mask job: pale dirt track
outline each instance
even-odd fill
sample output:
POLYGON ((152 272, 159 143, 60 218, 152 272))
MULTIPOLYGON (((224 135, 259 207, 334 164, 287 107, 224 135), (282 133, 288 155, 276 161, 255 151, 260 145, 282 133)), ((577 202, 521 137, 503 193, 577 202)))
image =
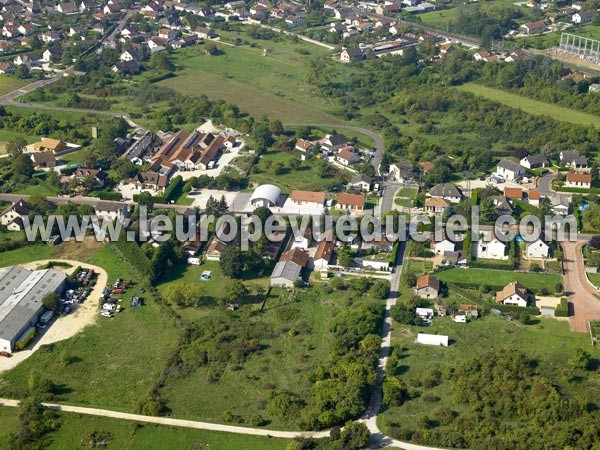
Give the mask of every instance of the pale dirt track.
POLYGON ((15 352, 11 358, 0 358, 0 373, 12 368, 29 357, 42 346, 70 338, 80 332, 86 327, 94 323, 98 315, 99 298, 108 281, 106 271, 100 267, 77 261, 65 259, 54 259, 50 260, 41 260, 22 265, 24 267, 30 269, 35 269, 51 261, 59 261, 71 264, 74 267, 68 268, 55 267, 56 270, 61 270, 68 274, 74 271, 77 266, 80 266, 93 269, 98 275, 96 284, 88 297, 83 304, 76 305, 76 309, 71 314, 59 317, 52 322, 41 337, 35 339, 33 347, 21 351, 15 352))

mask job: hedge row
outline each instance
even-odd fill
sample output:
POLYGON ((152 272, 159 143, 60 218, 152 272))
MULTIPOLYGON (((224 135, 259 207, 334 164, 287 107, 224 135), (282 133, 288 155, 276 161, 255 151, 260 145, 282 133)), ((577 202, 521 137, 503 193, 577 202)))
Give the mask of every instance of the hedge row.
POLYGON ((511 305, 496 304, 492 308, 497 309, 505 313, 511 313, 513 312, 518 313, 525 312, 531 315, 540 315, 541 313, 539 308, 535 307, 523 307, 511 305))
POLYGON ((568 303, 567 299, 563 297, 560 302, 558 306, 556 307, 555 314, 556 317, 568 317, 569 313, 569 310, 568 303))
POLYGON ((119 240, 115 242, 116 247, 122 254, 125 259, 143 275, 153 280, 153 272, 151 262, 141 249, 136 242, 126 241, 126 233, 121 233, 119 240))

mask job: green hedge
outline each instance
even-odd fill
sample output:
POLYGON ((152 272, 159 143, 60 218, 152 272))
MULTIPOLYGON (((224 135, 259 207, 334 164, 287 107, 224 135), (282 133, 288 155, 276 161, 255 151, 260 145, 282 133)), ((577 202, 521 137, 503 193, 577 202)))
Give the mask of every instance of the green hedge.
POLYGON ((568 303, 567 299, 563 297, 560 302, 555 311, 555 316, 558 317, 568 317, 569 313, 569 310, 568 303))
POLYGON ((553 189, 558 192, 578 193, 579 194, 600 194, 600 188, 596 188, 592 187, 591 189, 584 188, 586 189, 576 188, 571 188, 563 186, 553 186, 553 189))
POLYGON ((171 200, 175 200, 179 198, 182 194, 183 180, 181 176, 177 176, 170 180, 169 184, 165 191, 163 195, 166 203, 170 202, 171 200))
POLYGON ((491 308, 497 309, 505 313, 509 313, 516 312, 516 313, 525 312, 531 315, 540 315, 541 313, 539 308, 535 307, 523 307, 510 305, 496 304, 491 308))
POLYGON ((115 245, 129 264, 136 268, 142 275, 146 276, 150 279, 153 279, 153 272, 151 262, 141 249, 136 242, 126 241, 126 233, 121 233, 119 240, 115 242, 115 245))

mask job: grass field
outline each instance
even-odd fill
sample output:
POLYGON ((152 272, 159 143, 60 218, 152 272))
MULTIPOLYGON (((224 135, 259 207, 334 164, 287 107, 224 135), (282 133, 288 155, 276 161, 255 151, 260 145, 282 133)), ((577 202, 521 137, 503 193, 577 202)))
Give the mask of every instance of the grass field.
POLYGON ((457 87, 457 89, 475 94, 503 104, 507 106, 519 109, 527 113, 535 115, 545 115, 557 120, 580 125, 591 125, 600 128, 600 118, 593 115, 570 109, 544 102, 534 100, 498 89, 488 87, 473 83, 468 83, 457 87))
POLYGON ((588 276, 592 284, 593 284, 598 287, 600 287, 600 273, 589 273, 588 276))
MULTIPOLYGON (((145 450, 151 448, 157 450, 186 449, 194 449, 208 448, 216 450, 236 450, 242 448, 250 450, 283 450, 286 446, 286 440, 268 437, 250 436, 165 426, 100 417, 89 416, 63 412, 59 414, 60 429, 51 434, 50 444, 46 449, 51 450, 77 450, 83 448, 82 439, 87 438, 89 433, 109 433, 110 437, 105 448, 109 450, 145 450)), ((0 407, 0 448, 7 448, 7 436, 17 423, 16 408, 0 407)))
POLYGON ((58 247, 39 244, 23 247, 22 248, 0 253, 0 266, 4 267, 17 264, 22 264, 38 260, 50 259, 55 255, 58 250, 58 247))
POLYGON ((13 91, 27 84, 29 82, 10 75, 2 74, 0 77, 0 95, 3 95, 13 91))
POLYGON ((440 272, 435 275, 439 280, 447 282, 452 282, 473 283, 483 285, 503 286, 513 281, 517 281, 528 288, 539 292, 541 288, 545 287, 552 292, 556 284, 561 281, 561 277, 556 274, 545 274, 523 273, 501 270, 478 269, 474 268, 468 269, 458 269, 455 268, 440 272))
MULTIPOLYGON (((164 312, 164 307, 147 300, 146 305, 140 308, 130 309, 128 300, 123 302, 124 311, 112 319, 98 318, 96 323, 71 339, 43 347, 14 369, 1 375, 0 391, 12 397, 27 388, 27 376, 32 370, 41 373, 60 387, 59 400, 81 405, 101 407, 130 412, 135 402, 152 386, 177 340, 179 330, 176 325, 164 312), (60 357, 65 354, 71 355, 71 362, 67 363, 60 357)), ((89 262, 106 269, 110 281, 120 278, 136 280, 136 275, 121 259, 112 247, 105 245, 90 258, 89 262)), ((56 248, 46 246, 35 248, 27 248, 28 252, 12 256, 11 263, 52 257, 48 251, 41 255, 39 250, 56 248)), ((141 284, 137 284, 124 295, 125 299, 137 291, 141 284)))
POLYGON ((290 390, 309 400, 311 383, 307 380, 306 373, 326 361, 330 336, 327 324, 337 306, 326 307, 321 302, 321 298, 303 298, 301 302, 285 306, 277 300, 277 290, 268 301, 272 307, 255 319, 276 328, 296 329, 296 333, 286 332, 261 342, 262 350, 252 355, 239 367, 231 364, 223 371, 219 381, 208 383, 210 367, 200 367, 189 375, 169 382, 161 392, 168 400, 168 405, 174 416, 214 422, 222 422, 224 412, 229 411, 240 416, 246 423, 253 415, 260 414, 265 420, 265 425, 271 428, 293 429, 296 425, 293 417, 291 423, 282 422, 270 416, 265 407, 265 397, 271 389, 268 384, 279 390, 290 390))
MULTIPOLYGON (((217 44, 224 54, 217 56, 205 56, 203 45, 180 50, 175 53, 175 62, 179 68, 175 77, 159 81, 160 85, 167 86, 185 94, 205 94, 212 99, 223 99, 239 106, 241 110, 256 116, 265 115, 285 121, 296 122, 320 121, 324 123, 340 123, 342 122, 327 112, 332 106, 332 102, 312 94, 312 88, 306 83, 305 63, 307 56, 299 53, 298 50, 312 54, 327 54, 326 49, 302 42, 295 43, 285 40, 280 42, 268 41, 256 41, 257 47, 244 46, 232 47, 221 44, 217 44), (267 46, 270 50, 267 56, 263 56, 263 48, 267 46)), ((241 35, 245 40, 248 36, 241 35)))
MULTIPOLYGON (((434 407, 447 406, 459 412, 462 406, 456 404, 447 388, 447 384, 443 382, 437 386, 425 389, 417 387, 422 379, 434 370, 444 371, 455 367, 468 358, 480 352, 509 347, 520 349, 537 362, 536 372, 557 376, 561 376, 569 358, 576 349, 582 348, 592 353, 593 357, 599 358, 600 352, 591 348, 588 334, 570 332, 568 322, 542 318, 536 320, 536 324, 526 326, 518 322, 495 316, 486 316, 465 324, 456 324, 448 317, 443 318, 435 317, 431 327, 394 326, 392 339, 394 355, 400 359, 394 374, 398 376, 417 392, 421 394, 425 392, 440 398, 438 402, 428 403, 421 395, 417 395, 400 407, 393 407, 383 412, 379 417, 379 424, 385 432, 390 423, 401 423, 403 429, 414 429, 417 415, 421 413, 429 414, 434 407), (418 332, 448 335, 451 343, 448 348, 414 344, 418 332)), ((594 398, 598 389, 598 374, 590 374, 589 379, 566 386, 566 395, 570 389, 582 392, 589 388, 589 398, 594 398)))

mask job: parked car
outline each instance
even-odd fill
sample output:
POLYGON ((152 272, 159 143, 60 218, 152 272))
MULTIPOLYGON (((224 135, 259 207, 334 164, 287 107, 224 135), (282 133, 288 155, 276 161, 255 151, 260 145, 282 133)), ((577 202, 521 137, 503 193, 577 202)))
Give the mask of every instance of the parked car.
POLYGON ((12 357, 12 354, 8 352, 4 351, 0 351, 0 356, 10 358, 8 357, 12 357))

